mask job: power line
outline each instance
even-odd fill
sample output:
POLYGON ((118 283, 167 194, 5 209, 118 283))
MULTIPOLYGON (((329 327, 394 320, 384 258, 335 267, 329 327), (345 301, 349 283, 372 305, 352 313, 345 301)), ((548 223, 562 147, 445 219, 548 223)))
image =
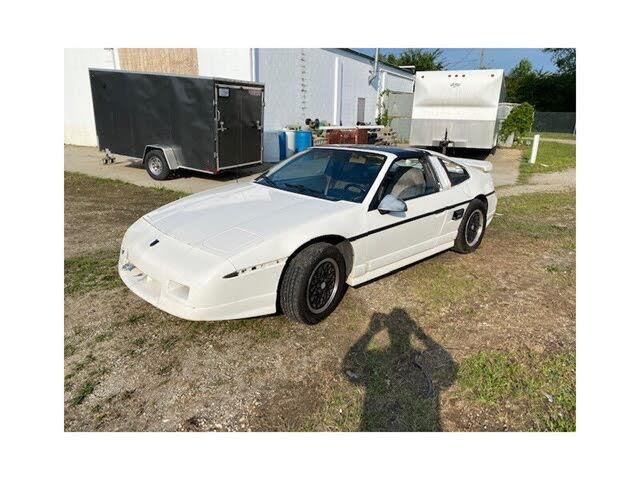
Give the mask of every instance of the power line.
POLYGON ((475 60, 471 60, 470 58, 473 54, 475 50, 476 49, 468 49, 468 51, 465 56, 461 59, 447 64, 447 67, 449 67, 472 62, 475 63, 475 60))

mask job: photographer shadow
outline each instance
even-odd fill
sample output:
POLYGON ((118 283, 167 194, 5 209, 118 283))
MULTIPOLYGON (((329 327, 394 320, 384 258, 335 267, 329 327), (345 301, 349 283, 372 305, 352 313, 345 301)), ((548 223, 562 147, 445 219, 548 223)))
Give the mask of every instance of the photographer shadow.
POLYGON ((343 361, 343 371, 350 382, 364 386, 365 390, 360 422, 360 431, 440 431, 440 393, 454 382, 457 366, 447 351, 424 332, 403 309, 395 309, 388 315, 374 313, 367 330, 350 349, 343 361), (388 343, 379 346, 374 339, 379 333, 383 337, 385 330, 388 335, 388 343), (419 347, 412 346, 413 338, 419 347))

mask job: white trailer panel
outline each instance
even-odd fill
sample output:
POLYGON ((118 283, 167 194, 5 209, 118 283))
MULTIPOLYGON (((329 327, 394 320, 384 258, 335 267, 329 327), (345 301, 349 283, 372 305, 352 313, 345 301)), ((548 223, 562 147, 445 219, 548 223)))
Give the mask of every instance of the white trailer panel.
POLYGON ((449 146, 464 148, 491 149, 496 146, 498 135, 498 107, 504 96, 505 91, 503 70, 464 70, 460 71, 428 71, 416 73, 410 141, 411 145, 425 147, 442 146, 445 140, 449 140, 449 146))

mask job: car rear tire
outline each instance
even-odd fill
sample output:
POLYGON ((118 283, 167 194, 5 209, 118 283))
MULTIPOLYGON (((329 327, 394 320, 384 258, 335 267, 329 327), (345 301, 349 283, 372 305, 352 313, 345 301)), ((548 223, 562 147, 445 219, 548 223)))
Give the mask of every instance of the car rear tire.
POLYGON ((346 289, 346 270, 344 258, 336 247, 328 243, 323 242, 310 245, 302 250, 291 259, 284 272, 280 290, 280 303, 283 313, 292 320, 311 325, 318 323, 330 315, 340 302, 346 289))
POLYGON ((170 176, 171 172, 163 152, 160 150, 151 150, 144 156, 144 166, 149 175, 154 179, 159 181, 166 180, 170 176))
POLYGON ((459 232, 454 244, 453 250, 458 253, 465 254, 470 253, 476 250, 482 241, 486 228, 486 218, 487 208, 484 202, 476 198, 468 206, 459 226, 459 232))

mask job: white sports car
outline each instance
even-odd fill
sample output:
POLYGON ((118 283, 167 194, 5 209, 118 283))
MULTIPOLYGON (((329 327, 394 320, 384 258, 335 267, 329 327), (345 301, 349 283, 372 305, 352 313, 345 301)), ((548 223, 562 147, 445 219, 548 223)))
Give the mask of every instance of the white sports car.
POLYGON ((162 207, 142 217, 129 228, 123 239, 119 263, 120 277, 132 291, 155 306, 171 314, 190 320, 236 319, 275 313, 280 308, 289 318, 313 325, 328 316, 338 305, 348 285, 355 286, 447 249, 462 253, 473 252, 481 243, 486 227, 494 216, 497 201, 490 172, 491 162, 457 159, 426 150, 385 147, 340 145, 311 148, 278 164, 252 182, 234 184, 195 194, 162 207))

